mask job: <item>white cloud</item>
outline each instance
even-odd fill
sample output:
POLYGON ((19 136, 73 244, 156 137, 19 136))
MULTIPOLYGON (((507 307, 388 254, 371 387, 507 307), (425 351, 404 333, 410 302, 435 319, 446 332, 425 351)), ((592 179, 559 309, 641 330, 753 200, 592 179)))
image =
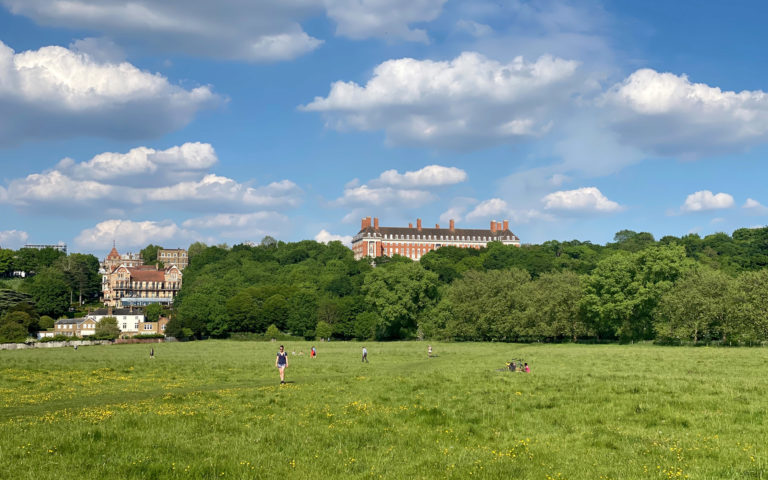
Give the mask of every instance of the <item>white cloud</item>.
POLYGON ((267 235, 278 237, 291 228, 289 217, 273 211, 261 211, 246 214, 224 213, 188 219, 182 223, 183 227, 198 230, 209 230, 211 234, 217 237, 236 239, 240 241, 246 240, 255 242, 267 235))
POLYGON ((409 25, 416 22, 428 22, 438 17, 446 0, 324 0, 328 17, 337 22, 337 34, 355 39, 361 39, 373 37, 390 38, 397 38, 405 40, 428 43, 428 37, 424 29, 411 29, 409 25))
POLYGON ((691 83, 687 76, 668 73, 660 73, 651 69, 642 69, 636 71, 622 82, 612 87, 604 96, 604 102, 612 116, 613 126, 625 142, 661 155, 684 155, 696 157, 717 153, 742 150, 750 146, 768 141, 768 95, 761 90, 736 92, 723 90, 701 83, 691 83))
POLYGON ((389 143, 423 145, 443 148, 475 148, 497 143, 508 143, 540 136, 549 130, 554 120, 553 111, 569 104, 571 94, 580 87, 581 80, 575 75, 578 63, 544 55, 535 62, 526 62, 521 56, 505 64, 472 52, 466 52, 451 61, 418 60, 409 58, 386 61, 375 68, 372 78, 363 86, 350 82, 334 82, 326 98, 318 97, 300 110, 325 113, 330 128, 370 131, 385 130, 389 143))
POLYGON ((483 24, 472 20, 468 20, 459 20, 456 25, 457 30, 468 33, 470 35, 476 37, 483 37, 493 34, 493 29, 489 25, 483 24))
POLYGON ((101 63, 123 63, 126 59, 126 55, 124 51, 110 39, 103 37, 89 37, 76 40, 69 45, 69 49, 75 52, 86 54, 95 61, 101 63))
POLYGON ((748 211, 749 213, 757 215, 764 215, 768 214, 768 207, 764 206, 759 202, 751 198, 748 198, 742 208, 748 211))
POLYGON ((326 244, 332 241, 339 241, 346 246, 350 246, 353 237, 350 235, 340 235, 332 234, 324 229, 322 229, 314 238, 317 242, 326 243, 326 244))
POLYGON ((463 216, 466 210, 466 207, 459 206, 455 207, 452 207, 442 213, 439 218, 441 223, 447 223, 452 219, 458 222, 463 221, 463 216))
POLYGON ((159 135, 186 126, 200 109, 216 105, 222 101, 207 85, 189 90, 170 84, 164 76, 143 71, 129 63, 105 63, 97 61, 88 55, 57 46, 44 47, 38 50, 16 53, 4 43, 0 42, 0 121, 0 145, 14 144, 34 138, 53 138, 86 135, 126 139, 159 135))
POLYGON ((150 243, 159 244, 170 242, 177 245, 186 244, 198 237, 195 233, 179 228, 173 221, 143 221, 139 222, 128 220, 111 219, 99 223, 92 228, 83 230, 75 239, 75 243, 82 247, 97 249, 108 249, 114 240, 119 240, 124 247, 143 247, 150 243))
POLYGON ((30 175, 24 178, 11 180, 7 188, 0 187, 0 203, 8 203, 24 210, 35 209, 58 213, 91 211, 123 213, 141 206, 169 204, 183 210, 236 212, 265 208, 288 208, 300 205, 303 195, 302 189, 288 179, 261 186, 250 186, 230 178, 207 173, 208 169, 217 163, 218 159, 211 145, 202 143, 187 143, 163 150, 141 147, 135 148, 126 153, 102 153, 85 162, 78 163, 68 158, 61 160, 54 169, 30 175))
POLYGON ((502 216, 508 213, 511 209, 505 201, 499 198, 494 198, 492 199, 486 200, 480 203, 470 212, 466 215, 466 219, 469 220, 484 218, 491 218, 495 216, 502 216))
POLYGON ((608 199, 595 187, 585 187, 573 190, 553 192, 545 196, 542 200, 545 203, 544 208, 548 210, 560 210, 586 212, 597 212, 604 213, 622 211, 622 207, 617 203, 608 199))
POLYGON ((240 0, 170 0, 160 2, 152 0, 134 0, 128 3, 121 0, 0 0, 12 13, 28 16, 40 24, 98 32, 130 45, 143 45, 160 52, 179 52, 189 55, 258 62, 288 60, 310 52, 319 47, 324 42, 307 34, 300 22, 325 15, 336 23, 338 35, 359 39, 375 37, 424 42, 428 40, 425 30, 411 28, 410 24, 431 21, 440 14, 445 0, 262 0, 249 2, 240 0))
POLYGON ((233 204, 240 204, 241 208, 254 207, 291 207, 299 205, 302 192, 297 185, 288 180, 272 183, 266 186, 255 188, 246 186, 232 179, 212 174, 207 174, 200 181, 183 182, 165 187, 149 190, 146 196, 148 200, 193 203, 200 205, 215 206, 220 203, 233 204))
POLYGON ((201 174, 217 163, 218 159, 211 144, 195 142, 172 147, 165 150, 157 150, 146 147, 137 147, 126 153, 105 152, 94 156, 91 160, 77 164, 72 159, 63 159, 56 168, 80 180, 91 179, 101 181, 107 181, 112 184, 130 184, 147 186, 159 183, 167 183, 173 180, 178 180, 201 174))
POLYGON ((343 196, 334 202, 337 205, 359 205, 386 206, 401 205, 411 207, 416 207, 427 203, 435 199, 434 195, 428 191, 413 189, 400 189, 389 187, 383 187, 379 188, 362 185, 357 187, 345 188, 343 196))
POLYGON ((695 212, 730 208, 734 206, 734 199, 730 194, 724 193, 713 194, 710 190, 704 190, 688 195, 684 203, 681 208, 681 212, 695 212))
POLYGON ((28 240, 29 236, 26 231, 12 230, 0 231, 0 248, 6 248, 17 249, 23 246, 28 240))
POLYGON ((467 175, 464 170, 454 167, 446 167, 438 165, 430 165, 416 171, 408 171, 403 174, 399 173, 394 169, 383 172, 377 180, 383 184, 402 187, 427 187, 449 185, 463 182, 467 180, 467 175))

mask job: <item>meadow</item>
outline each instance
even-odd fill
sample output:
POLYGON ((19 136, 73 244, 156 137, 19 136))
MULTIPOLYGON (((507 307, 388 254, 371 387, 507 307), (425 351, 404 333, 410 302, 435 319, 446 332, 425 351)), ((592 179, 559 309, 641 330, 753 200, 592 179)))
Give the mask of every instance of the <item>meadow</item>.
POLYGON ((645 345, 567 345, 477 343, 432 343, 436 357, 427 359, 427 342, 368 343, 344 342, 317 343, 318 358, 309 359, 310 342, 287 342, 287 351, 305 354, 291 357, 283 387, 274 366, 276 343, 221 341, 155 344, 156 359, 149 359, 149 345, 101 346, 0 352, 0 477, 17 479, 290 478, 456 478, 596 479, 671 478, 768 478, 768 350, 761 348, 686 348, 645 345), (523 358, 532 365, 532 374, 498 371, 512 358, 523 358), (370 364, 360 363, 361 346, 368 347, 370 364))

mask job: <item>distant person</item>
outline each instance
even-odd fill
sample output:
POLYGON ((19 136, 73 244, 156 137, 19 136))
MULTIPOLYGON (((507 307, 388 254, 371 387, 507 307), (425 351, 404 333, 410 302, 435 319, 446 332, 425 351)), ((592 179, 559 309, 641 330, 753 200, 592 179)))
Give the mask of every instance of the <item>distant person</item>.
POLYGON ((315 358, 316 356, 316 350, 314 346, 311 347, 310 356, 311 358, 315 358))
POLYGON ((280 377, 280 384, 285 384, 284 375, 285 368, 289 365, 287 359, 288 355, 285 351, 283 345, 281 345, 277 354, 275 365, 278 368, 280 377))
POLYGON ((428 345, 428 358, 431 358, 432 354, 432 346, 430 345, 428 345))
POLYGON ((526 373, 530 373, 531 371, 529 366, 526 361, 526 363, 524 365, 524 372, 526 373))
POLYGON ((517 365, 515 361, 511 362, 509 367, 510 371, 515 372, 517 371, 517 365))
POLYGON ((150 359, 154 359, 154 349, 152 346, 150 349, 150 359))
POLYGON ((74 348, 75 352, 78 348, 78 346, 76 343, 73 348, 74 348))
POLYGON ((363 362, 368 363, 368 359, 367 357, 368 353, 366 347, 362 347, 362 358, 361 362, 363 362))

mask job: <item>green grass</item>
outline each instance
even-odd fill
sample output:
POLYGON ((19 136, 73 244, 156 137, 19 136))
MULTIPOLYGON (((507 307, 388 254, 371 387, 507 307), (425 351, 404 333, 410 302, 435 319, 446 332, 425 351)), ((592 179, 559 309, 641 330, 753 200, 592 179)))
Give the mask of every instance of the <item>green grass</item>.
POLYGON ((308 358, 309 343, 286 343, 288 352, 304 350, 304 357, 290 357, 286 386, 279 386, 274 361, 277 344, 252 342, 208 341, 154 345, 157 359, 149 360, 149 345, 127 345, 0 352, 0 477, 17 479, 100 478, 150 479, 155 478, 345 478, 481 478, 498 479, 768 478, 768 350, 601 345, 432 344, 437 358, 426 359, 426 343, 369 343, 370 364, 360 364, 361 343, 318 343, 318 359, 308 358), (512 358, 524 358, 534 368, 531 374, 496 371, 512 358))

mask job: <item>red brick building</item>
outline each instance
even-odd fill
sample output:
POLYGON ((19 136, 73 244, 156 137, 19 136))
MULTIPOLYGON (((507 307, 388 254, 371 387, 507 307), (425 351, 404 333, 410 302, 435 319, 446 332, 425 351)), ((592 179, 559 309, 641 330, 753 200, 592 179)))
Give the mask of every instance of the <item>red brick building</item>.
POLYGON ((496 241, 508 245, 520 246, 520 239, 509 230, 509 223, 507 219, 502 222, 490 221, 490 229, 456 229, 454 220, 450 220, 449 228, 440 228, 439 224, 432 228, 423 228, 421 219, 417 219, 416 228, 412 223, 407 227, 380 227, 378 218, 366 217, 362 219, 361 230, 353 237, 352 246, 355 258, 401 255, 418 261, 427 252, 445 246, 452 246, 462 248, 483 248, 490 242, 496 241))

